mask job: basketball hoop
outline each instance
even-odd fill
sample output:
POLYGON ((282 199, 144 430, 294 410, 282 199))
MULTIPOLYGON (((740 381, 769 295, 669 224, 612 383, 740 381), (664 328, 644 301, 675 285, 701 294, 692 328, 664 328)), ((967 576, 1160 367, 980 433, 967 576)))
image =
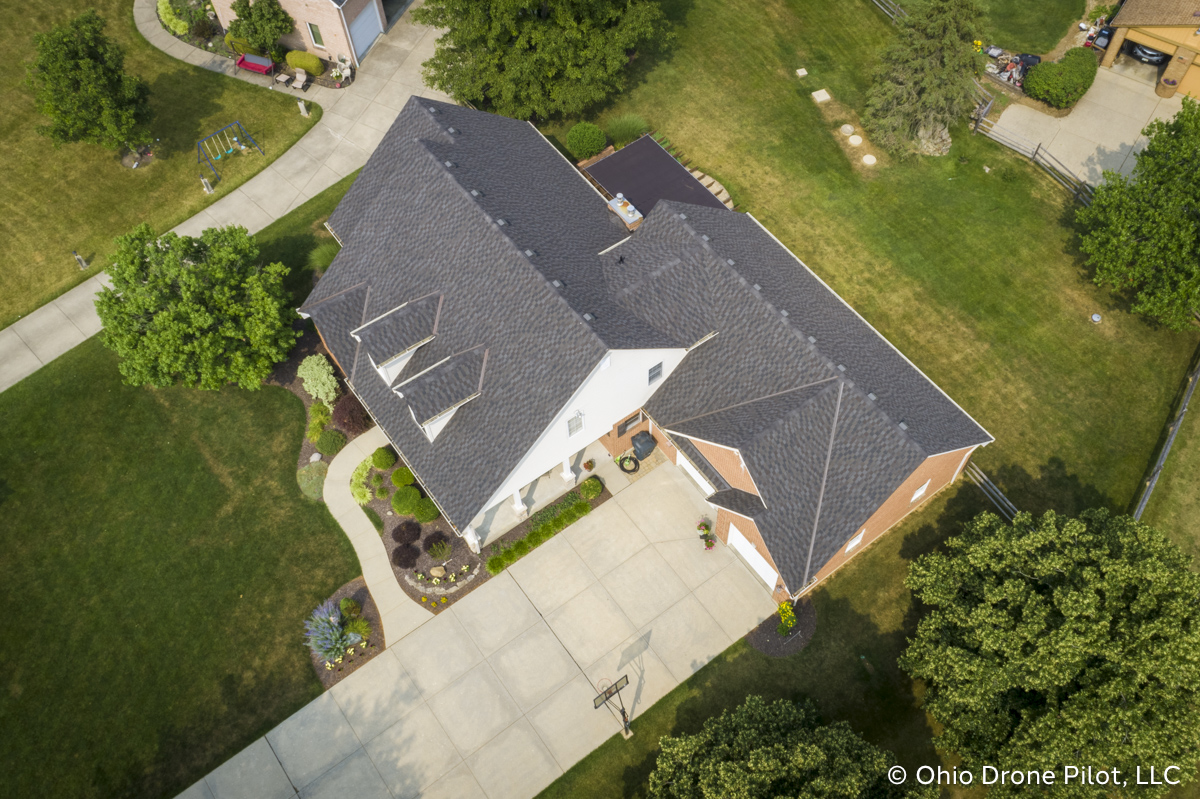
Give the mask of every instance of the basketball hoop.
POLYGON ((622 735, 627 739, 631 738, 633 733, 630 727, 630 721, 621 696, 620 691, 628 685, 628 675, 622 675, 615 684, 609 678, 601 678, 597 683, 597 689, 601 692, 594 698, 594 708, 598 709, 606 704, 615 715, 619 711, 622 727, 622 735), (612 704, 612 700, 614 695, 619 703, 618 707, 612 704))

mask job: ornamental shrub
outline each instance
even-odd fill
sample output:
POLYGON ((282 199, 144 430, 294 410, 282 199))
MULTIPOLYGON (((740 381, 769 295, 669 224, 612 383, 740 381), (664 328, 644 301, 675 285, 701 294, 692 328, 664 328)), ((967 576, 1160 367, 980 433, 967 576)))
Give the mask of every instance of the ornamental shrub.
POLYGON ((364 459, 355 469, 350 478, 350 489, 352 497, 359 505, 365 505, 372 499, 371 492, 367 486, 366 481, 371 468, 371 459, 364 459))
POLYGON ((573 509, 577 515, 577 519, 587 515, 591 512, 592 509, 590 504, 586 501, 579 501, 574 505, 573 509))
POLYGON ((1097 57, 1092 50, 1081 47, 1069 49, 1058 62, 1042 62, 1029 69, 1024 81, 1024 90, 1027 95, 1057 108, 1070 108, 1083 97, 1094 81, 1098 68, 1097 57))
POLYGON ((371 630, 369 622, 364 618, 356 617, 349 620, 346 624, 344 628, 347 634, 354 634, 360 636, 361 640, 365 641, 370 638, 371 630))
POLYGON ((315 444, 317 451, 323 455, 330 456, 336 455, 345 445, 347 441, 346 436, 339 431, 332 429, 323 430, 315 444))
POLYGON ((324 74, 325 68, 323 61, 315 55, 304 51, 293 50, 286 53, 286 63, 294 69, 301 69, 313 76, 319 76, 324 74))
POLYGON ((433 560, 440 561, 446 561, 451 557, 452 551, 452 545, 447 541, 443 540, 439 540, 432 543, 427 549, 428 554, 433 560))
POLYGON ((361 616, 361 606, 357 601, 350 597, 345 597, 340 600, 339 605, 339 609, 343 617, 347 619, 353 619, 361 616))
POLYGON ((377 449, 372 455, 372 463, 376 469, 386 470, 395 465, 398 459, 397 455, 390 446, 385 446, 377 449))
POLYGON ((183 36, 188 34, 188 23, 178 18, 175 13, 168 0, 157 0, 157 9, 160 19, 165 27, 176 36, 183 36))
POLYGON ((553 533, 546 524, 530 529, 524 539, 529 542, 531 547, 535 547, 539 546, 551 537, 553 533))
POLYGON ((377 490, 382 488, 384 483, 383 475, 378 473, 370 475, 369 482, 371 487, 377 490))
POLYGON ((606 129, 607 135, 618 149, 634 141, 649 130, 649 125, 643 118, 636 114, 625 114, 610 121, 606 129))
POLYGON ((397 515, 404 516, 413 516, 418 504, 421 500, 420 492, 415 487, 409 486, 404 486, 399 488, 393 496, 391 502, 392 508, 397 515))
POLYGON ((402 487, 411 485, 414 481, 414 476, 410 469, 402 466, 394 471, 391 476, 392 483, 397 487, 402 487))
POLYGON ((568 131, 566 138, 566 147, 577 160, 583 160, 599 154, 606 146, 607 140, 603 131, 596 125, 586 122, 579 122, 568 131))
POLYGON ((313 611, 311 618, 305 622, 306 640, 312 652, 327 663, 338 662, 343 658, 346 649, 361 640, 360 636, 347 633, 343 626, 343 619, 339 608, 332 600, 328 600, 313 611))
POLYGON ((514 547, 510 547, 505 549, 504 549, 500 556, 506 566, 510 565, 516 561, 519 556, 515 551, 514 547))
POLYGON ((441 515, 435 503, 431 499, 423 498, 418 502, 412 515, 416 521, 423 524, 431 522, 435 520, 441 515))
POLYGON ((322 427, 328 424, 332 419, 332 411, 326 403, 319 401, 312 403, 309 410, 310 419, 314 421, 318 421, 322 427))
POLYGON ((496 576, 504 570, 505 564, 503 557, 499 555, 493 555, 486 560, 486 569, 491 576, 496 576))
POLYGON ((307 357, 302 361, 298 369, 297 374, 303 382, 305 391, 315 399, 327 404, 335 401, 338 393, 338 381, 334 374, 332 365, 326 357, 320 354, 315 354, 307 357))
POLYGON ((355 395, 348 393, 339 399, 333 410, 333 424, 351 437, 355 437, 367 431, 374 424, 355 395))
POLYGON ((199 17, 191 25, 190 31, 192 36, 201 39, 209 39, 217 32, 215 27, 211 21, 206 17, 199 17))
POLYGON ((795 615, 793 606, 790 600, 785 600, 779 604, 778 609, 780 621, 777 627, 777 632, 781 637, 787 635, 795 625, 797 620, 795 615))
POLYGON ((310 251, 307 258, 308 265, 314 272, 321 274, 327 269, 340 251, 341 245, 335 240, 330 240, 319 244, 310 251))
POLYGON ((582 498, 589 501, 599 496, 603 490, 603 485, 598 477, 593 476, 584 481, 579 488, 579 493, 582 498))
POLYGON ((517 558, 527 555, 531 549, 530 544, 523 538, 516 541, 513 545, 511 549, 515 554, 517 558))

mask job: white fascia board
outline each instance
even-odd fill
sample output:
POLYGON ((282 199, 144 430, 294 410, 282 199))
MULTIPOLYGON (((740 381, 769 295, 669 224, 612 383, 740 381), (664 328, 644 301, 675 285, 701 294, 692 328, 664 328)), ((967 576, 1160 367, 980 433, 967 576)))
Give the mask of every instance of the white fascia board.
POLYGON ((684 348, 669 349, 609 350, 598 361, 567 403, 561 408, 516 466, 479 510, 483 511, 508 498, 514 490, 525 486, 610 431, 614 426, 642 408, 658 388, 663 385, 687 354, 684 348), (567 420, 581 412, 584 422, 584 430, 575 436, 568 436, 567 420), (661 362, 663 366, 663 376, 652 384, 648 383, 649 368, 661 362), (606 358, 610 361, 608 368, 601 368, 606 358))

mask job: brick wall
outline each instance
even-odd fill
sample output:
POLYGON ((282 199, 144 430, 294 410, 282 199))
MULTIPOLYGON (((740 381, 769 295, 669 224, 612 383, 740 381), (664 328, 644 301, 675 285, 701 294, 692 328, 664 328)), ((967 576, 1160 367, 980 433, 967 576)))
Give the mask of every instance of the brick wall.
POLYGON ((793 591, 802 590, 807 591, 824 580, 852 558, 865 550, 876 540, 910 513, 925 504, 936 494, 952 482, 966 462, 966 457, 976 448, 972 447, 927 458, 878 509, 859 530, 854 531, 843 545, 837 556, 824 565, 816 576, 816 582, 806 588, 794 586, 793 591), (847 554, 845 547, 861 530, 863 539, 847 554), (927 489, 918 501, 912 502, 913 495, 926 481, 930 481, 927 489))
POLYGON ((690 438, 691 442, 731 486, 755 495, 759 495, 758 490, 750 474, 743 464, 739 453, 735 450, 690 438))
MULTIPOLYGON (((628 419, 634 417, 635 413, 613 425, 610 431, 603 436, 599 440, 610 454, 614 457, 630 449, 632 437, 638 432, 649 430, 650 425, 649 418, 643 414, 643 420, 629 429, 624 435, 618 435, 618 427, 628 419)), ((661 443, 662 435, 654 436, 661 443)))
MULTIPOLYGON (((290 50, 305 50, 331 62, 337 61, 340 54, 355 63, 354 52, 342 20, 343 13, 346 27, 369 5, 374 5, 382 18, 381 0, 348 0, 340 13, 338 8, 329 0, 280 0, 281 5, 295 20, 296 28, 289 34, 281 39, 281 45, 290 50), (324 48, 315 46, 310 37, 307 23, 315 24, 319 30, 324 44, 324 48)), ((230 7, 232 0, 213 0, 213 7, 223 27, 229 29, 229 24, 235 17, 230 7)))
MULTIPOLYGON (((729 527, 731 522, 737 529, 773 567, 778 573, 778 569, 757 528, 752 520, 732 513, 723 508, 718 508, 713 526, 713 531, 722 542, 728 544, 729 527)), ((772 593, 773 598, 777 603, 784 601, 789 598, 789 593, 782 579, 779 577, 772 593)))

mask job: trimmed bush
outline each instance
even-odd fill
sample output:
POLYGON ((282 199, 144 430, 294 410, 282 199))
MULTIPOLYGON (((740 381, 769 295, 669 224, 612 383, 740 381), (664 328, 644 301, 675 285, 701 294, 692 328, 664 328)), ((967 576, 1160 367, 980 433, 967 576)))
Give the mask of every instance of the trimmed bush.
POLYGON ((403 545, 396 548, 392 556, 392 561, 395 566, 404 569, 410 569, 415 567, 421 551, 415 546, 411 545, 403 545))
POLYGON ((1030 69, 1024 80, 1024 90, 1027 95, 1057 108, 1070 108, 1083 97, 1094 81, 1098 68, 1097 56, 1088 48, 1077 47, 1067 51, 1059 61, 1038 63, 1030 69))
POLYGON ((364 507, 363 511, 378 532, 382 535, 384 528, 384 523, 382 519, 376 511, 368 507, 364 507))
POLYGON ((328 464, 322 461, 306 465, 297 471, 297 481, 303 495, 312 500, 321 501, 323 494, 323 484, 328 471, 328 464))
POLYGON ((342 616, 348 619, 358 618, 361 614, 361 606, 357 601, 350 597, 344 597, 339 602, 339 608, 342 616))
POLYGON ((505 563, 503 557, 499 555, 493 555, 486 560, 486 569, 490 575, 495 576, 502 572, 505 567, 505 563))
POLYGON ((356 617, 349 620, 345 626, 345 631, 349 634, 356 634, 364 641, 370 638, 371 628, 369 622, 364 618, 356 617))
POLYGON ((551 537, 553 533, 547 526, 543 525, 532 529, 526 534, 525 539, 531 547, 535 547, 539 546, 551 537))
POLYGON ((413 516, 418 504, 421 500, 420 492, 415 487, 409 486, 404 486, 399 488, 393 496, 391 502, 392 508, 397 515, 406 516, 413 516))
POLYGON ((634 141, 649 130, 649 125, 643 118, 636 114, 625 114, 610 121, 606 128, 606 133, 618 149, 634 141))
POLYGON ((396 464, 398 459, 397 455, 390 446, 379 447, 373 454, 371 458, 373 465, 376 469, 385 470, 389 469, 396 464))
POLYGON ((304 51, 294 50, 286 53, 286 63, 294 69, 301 69, 313 76, 320 76, 324 74, 325 68, 324 64, 320 58, 313 54, 304 51))
POLYGON ((427 549, 428 554, 433 560, 440 561, 446 561, 451 557, 452 551, 452 546, 448 541, 440 540, 431 544, 427 549))
POLYGON ((339 399, 333 411, 333 424, 351 437, 355 437, 365 432, 373 426, 373 422, 357 398, 352 393, 348 393, 339 399))
POLYGON ((603 490, 603 485, 597 477, 594 476, 589 478, 580 485, 578 490, 582 499, 589 501, 599 496, 603 490))
POLYGON ((414 481, 414 476, 410 469, 402 466, 394 471, 391 476, 391 482, 397 487, 402 487, 411 485, 414 481))
POLYGON ((336 455, 347 443, 347 439, 345 435, 339 431, 331 429, 323 430, 315 444, 317 451, 323 455, 328 456, 336 455))
POLYGON ((227 33, 224 38, 225 46, 231 51, 237 54, 245 54, 247 53, 260 56, 265 55, 261 51, 254 47, 246 40, 235 36, 231 33, 227 33))
POLYGON ((505 566, 511 565, 513 563, 519 558, 513 547, 509 547, 502 552, 500 556, 505 566))
POLYGON ((577 160, 583 160, 597 155, 605 148, 607 141, 605 134, 598 126, 587 122, 579 122, 568 131, 566 138, 566 147, 577 160))
POLYGON ((296 374, 301 378, 305 391, 316 400, 326 403, 332 403, 337 397, 339 385, 331 363, 325 356, 318 354, 307 356, 301 363, 296 374))
POLYGON ((581 500, 574 505, 573 509, 577 515, 577 518, 581 518, 589 514, 592 510, 591 506, 587 501, 581 500))
POLYGON ((160 19, 165 27, 171 32, 177 36, 184 36, 188 34, 189 28, 187 23, 177 17, 168 0, 157 0, 157 9, 160 19))
POLYGON ((431 522, 435 520, 440 516, 440 512, 434 502, 431 499, 425 498, 418 502, 412 515, 416 521, 423 524, 431 522))
POLYGON ((522 557, 526 555, 531 551, 531 547, 528 541, 524 538, 515 542, 510 550, 515 553, 516 557, 522 557))
POLYGON ((371 493, 366 484, 366 480, 371 468, 371 464, 370 459, 366 459, 357 466, 351 476, 350 481, 350 489, 352 497, 360 506, 365 505, 372 499, 371 493))
POLYGON ((371 487, 377 490, 383 487, 384 481, 383 475, 378 473, 370 475, 369 482, 371 487))

